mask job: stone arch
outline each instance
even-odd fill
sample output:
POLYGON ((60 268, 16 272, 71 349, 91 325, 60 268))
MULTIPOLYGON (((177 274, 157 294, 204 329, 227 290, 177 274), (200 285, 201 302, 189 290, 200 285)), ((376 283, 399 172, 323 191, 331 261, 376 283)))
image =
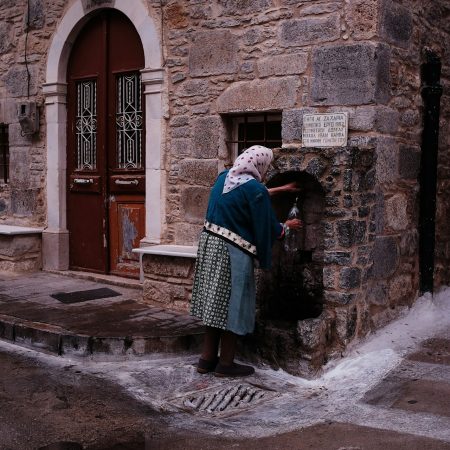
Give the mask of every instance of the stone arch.
POLYGON ((66 132, 67 122, 66 99, 67 94, 66 75, 68 61, 72 45, 84 25, 95 12, 106 7, 116 9, 128 17, 135 27, 140 37, 144 49, 145 67, 142 71, 142 80, 145 98, 146 126, 146 235, 143 241, 157 244, 160 240, 163 216, 164 218, 161 190, 163 183, 163 168, 161 160, 162 126, 162 89, 164 74, 162 63, 161 42, 154 22, 143 1, 115 0, 107 0, 97 4, 80 0, 76 0, 64 15, 55 32, 49 48, 46 69, 46 76, 43 88, 46 108, 47 162, 47 226, 43 234, 43 268, 62 270, 68 269, 68 236, 66 216, 66 132))

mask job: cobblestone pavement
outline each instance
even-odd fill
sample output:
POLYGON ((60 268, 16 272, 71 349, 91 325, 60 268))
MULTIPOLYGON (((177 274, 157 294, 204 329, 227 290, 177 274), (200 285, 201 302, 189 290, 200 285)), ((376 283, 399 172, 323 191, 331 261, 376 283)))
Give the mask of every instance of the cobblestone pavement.
POLYGON ((96 353, 122 355, 136 355, 150 353, 157 351, 180 351, 195 348, 202 334, 202 328, 197 320, 182 312, 166 310, 160 306, 144 304, 141 300, 141 289, 134 289, 54 274, 41 272, 28 275, 16 275, 0 274, 0 338, 12 340, 19 344, 39 347, 58 354, 71 354, 82 355, 96 353), (108 289, 112 296, 99 299, 77 302, 77 295, 73 294, 74 303, 63 303, 51 296, 57 294, 78 292, 82 294, 93 290, 108 289))

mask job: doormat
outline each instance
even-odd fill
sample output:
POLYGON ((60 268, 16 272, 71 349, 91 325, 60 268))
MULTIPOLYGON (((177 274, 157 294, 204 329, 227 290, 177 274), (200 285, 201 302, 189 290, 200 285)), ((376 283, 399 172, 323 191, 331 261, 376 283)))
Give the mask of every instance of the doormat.
POLYGON ((67 304, 78 303, 87 301, 119 296, 122 294, 108 288, 99 288, 97 289, 87 290, 81 291, 77 291, 66 293, 56 293, 51 295, 51 297, 63 303, 67 304))

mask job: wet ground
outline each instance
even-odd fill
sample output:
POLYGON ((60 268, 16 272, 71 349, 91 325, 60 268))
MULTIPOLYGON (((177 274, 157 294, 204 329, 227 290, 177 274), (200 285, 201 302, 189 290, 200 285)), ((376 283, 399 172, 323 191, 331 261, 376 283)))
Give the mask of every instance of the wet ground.
MULTIPOLYGON (((377 383, 376 376, 363 384, 351 366, 329 377, 314 381, 299 380, 285 374, 259 370, 256 376, 240 380, 224 380, 196 373, 193 366, 194 357, 167 357, 153 360, 112 362, 70 360, 42 354, 6 343, 0 343, 0 450, 55 449, 143 449, 206 450, 235 448, 250 450, 272 449, 357 450, 431 450, 450 449, 449 420, 449 365, 424 362, 430 352, 447 359, 450 340, 446 337, 425 341, 419 350, 393 365, 377 383), (268 393, 267 397, 233 410, 230 406, 223 411, 194 410, 186 401, 201 393, 218 392, 228 385, 245 385, 268 393), (335 377, 348 376, 346 384, 335 377)), ((364 373, 368 367, 360 362, 355 365, 364 373)))
MULTIPOLYGON (((178 449, 183 450, 244 449, 385 450, 404 449, 431 450, 450 449, 450 290, 435 298, 424 298, 406 315, 349 351, 347 356, 328 365, 322 376, 310 381, 259 366, 254 376, 239 380, 219 379, 210 374, 200 376, 194 368, 197 355, 191 352, 153 353, 139 354, 131 352, 59 354, 40 347, 39 341, 23 341, 29 348, 17 345, 17 341, 0 341, 0 450, 178 449)), ((18 310, 25 316, 27 297, 11 287, 3 307, 13 312, 14 295, 19 296, 18 310)), ((29 303, 37 303, 38 295, 51 306, 57 304, 41 294, 33 296, 32 282, 21 286, 30 291, 29 303)), ((99 300, 99 314, 117 301, 121 304, 122 298, 99 300)), ((60 315, 67 305, 57 306, 60 315)), ((101 324, 100 315, 96 323, 101 324)), ((157 320, 168 320, 165 316, 157 320)))

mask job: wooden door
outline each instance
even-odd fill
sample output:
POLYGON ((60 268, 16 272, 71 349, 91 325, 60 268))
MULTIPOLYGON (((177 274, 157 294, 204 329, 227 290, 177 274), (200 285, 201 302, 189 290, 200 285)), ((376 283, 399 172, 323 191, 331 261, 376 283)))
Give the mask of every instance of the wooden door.
POLYGON ((68 227, 70 234, 70 265, 72 269, 131 276, 138 276, 138 259, 131 251, 145 234, 145 164, 143 99, 141 87, 140 71, 144 66, 143 49, 137 32, 126 17, 114 10, 105 10, 85 25, 73 46, 68 67, 68 155, 67 159, 68 177, 68 227))

